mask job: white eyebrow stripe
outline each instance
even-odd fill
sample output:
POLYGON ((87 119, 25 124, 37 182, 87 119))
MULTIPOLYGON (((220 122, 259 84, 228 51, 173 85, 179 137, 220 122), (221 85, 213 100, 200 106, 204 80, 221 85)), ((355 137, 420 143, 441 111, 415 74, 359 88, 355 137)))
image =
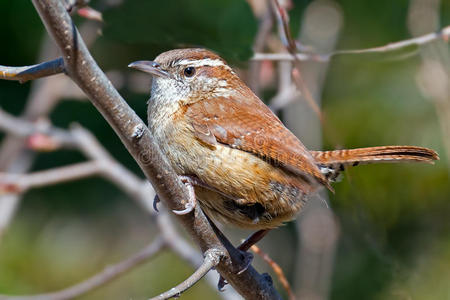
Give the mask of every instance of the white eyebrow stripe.
POLYGON ((204 59, 196 60, 184 59, 176 63, 179 65, 188 65, 193 67, 210 66, 214 67, 215 66, 223 66, 228 69, 230 69, 231 68, 222 61, 223 60, 217 59, 213 59, 208 58, 204 59))

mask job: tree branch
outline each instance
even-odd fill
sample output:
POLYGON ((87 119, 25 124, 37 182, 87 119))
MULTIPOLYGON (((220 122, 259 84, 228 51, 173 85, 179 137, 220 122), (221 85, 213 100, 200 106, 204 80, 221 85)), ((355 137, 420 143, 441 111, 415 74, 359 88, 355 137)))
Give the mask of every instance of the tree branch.
POLYGON ((251 60, 272 60, 277 61, 281 60, 286 61, 291 61, 296 58, 301 61, 329 62, 334 56, 343 55, 364 54, 379 53, 383 53, 402 49, 413 46, 422 46, 438 40, 442 40, 446 42, 450 39, 450 26, 446 26, 439 31, 434 33, 430 33, 417 37, 396 42, 389 43, 385 45, 371 48, 361 49, 338 50, 333 52, 323 54, 315 53, 296 53, 295 57, 288 53, 255 53, 251 60))
MULTIPOLYGON (((156 224, 162 236, 165 240, 168 248, 169 248, 186 262, 195 267, 199 267, 203 262, 203 258, 196 249, 192 246, 177 232, 173 222, 172 222, 166 209, 162 208, 156 216, 156 224)), ((235 299, 239 296, 234 289, 229 289, 225 291, 218 294, 225 299, 235 299)), ((219 277, 214 274, 210 272, 206 274, 206 279, 211 286, 216 287, 219 277)))
POLYGON ((50 169, 51 170, 40 171, 28 174, 0 173, 0 190, 5 186, 7 191, 16 192, 24 192, 29 189, 32 188, 47 186, 75 180, 98 174, 101 170, 100 164, 94 161, 89 162, 79 163, 67 166, 50 169))
MULTIPOLYGON (((55 40, 62 53, 67 73, 82 89, 112 127, 153 185, 161 199, 167 202, 170 209, 180 210, 184 199, 188 198, 187 191, 155 143, 149 131, 145 125, 121 97, 100 69, 88 51, 84 43, 61 2, 57 0, 32 0, 49 33, 55 40)), ((227 249, 230 256, 226 256, 217 267, 218 271, 246 298, 259 299, 278 299, 279 296, 269 280, 264 276, 260 275, 251 267, 238 276, 234 273, 243 262, 237 249, 227 249)), ((217 249, 226 253, 226 251, 218 239, 198 205, 193 213, 178 217, 205 254, 208 249, 217 249)))
POLYGON ((179 297, 182 293, 188 289, 205 276, 208 272, 219 264, 220 260, 225 254, 220 250, 210 249, 205 253, 205 257, 203 262, 201 266, 188 278, 180 284, 166 292, 163 293, 149 300, 160 300, 169 299, 175 297, 179 297))
POLYGON ((45 124, 37 122, 35 123, 28 121, 24 119, 18 118, 9 114, 0 108, 0 130, 5 132, 16 136, 28 138, 32 136, 40 134, 44 135, 56 145, 71 148, 75 146, 75 142, 73 136, 65 130, 59 129, 51 126, 47 123, 45 124))
POLYGON ((292 36, 289 28, 287 10, 279 4, 278 0, 272 0, 273 6, 275 10, 275 14, 277 18, 279 26, 280 37, 283 43, 293 59, 295 69, 292 70, 292 76, 297 87, 301 93, 303 97, 320 120, 323 124, 324 120, 323 115, 321 110, 313 96, 310 91, 302 75, 301 70, 301 63, 297 56, 298 48, 297 50, 297 45, 292 36))
POLYGON ((16 67, 0 66, 0 79, 11 80, 15 80, 23 83, 27 81, 49 76, 61 73, 63 73, 65 69, 64 66, 64 62, 62 58, 57 58, 57 59, 50 61, 30 66, 16 67))
MULTIPOLYGON (((266 11, 261 17, 259 21, 258 30, 253 45, 253 49, 254 53, 263 51, 265 46, 267 37, 270 35, 273 25, 273 20, 271 11, 270 7, 267 7, 266 11)), ((256 61, 251 61, 249 67, 249 86, 256 95, 260 96, 260 73, 261 67, 260 62, 256 61)))
MULTIPOLYGON (((28 146, 34 150, 55 150, 61 147, 70 148, 77 148, 82 152, 90 159, 96 163, 97 173, 101 173, 105 177, 121 188, 141 205, 147 211, 153 215, 152 204, 148 199, 152 197, 153 188, 145 189, 141 189, 142 185, 149 185, 144 182, 137 176, 124 167, 114 159, 110 155, 90 132, 79 125, 72 125, 71 131, 53 127, 50 123, 42 124, 30 122, 26 120, 15 117, 7 113, 0 108, 0 130, 18 136, 28 138, 28 146), (45 142, 53 145, 43 145, 44 141, 45 142), (32 142, 39 139, 42 142, 32 142)), ((27 180, 33 178, 29 175, 22 175, 5 173, 3 177, 7 176, 15 182, 19 182, 23 179, 27 180), (20 180, 14 180, 14 178, 20 178, 20 180)), ((63 167, 50 170, 56 174, 51 176, 58 179, 57 172, 66 170, 63 167)), ((16 192, 19 191, 11 186, 11 191, 16 192)), ((40 172, 36 175, 45 175, 40 172)), ((24 190, 16 186, 20 191, 24 190)), ((31 184, 30 188, 36 186, 31 184)), ((64 178, 64 174, 61 174, 64 178)))
POLYGON ((87 279, 77 284, 65 289, 58 291, 49 293, 26 296, 20 296, 0 295, 0 300, 62 300, 71 299, 84 294, 97 288, 116 278, 126 272, 138 265, 146 261, 163 249, 166 245, 164 239, 158 236, 158 238, 140 251, 128 258, 116 264, 107 267, 102 271, 87 279))
POLYGON ((115 184, 120 188, 134 200, 147 212, 151 215, 155 215, 152 206, 152 202, 155 192, 147 180, 143 180, 130 171, 113 158, 99 142, 91 132, 78 125, 74 125, 70 131, 72 135, 78 143, 78 148, 89 158, 96 161, 100 164, 101 168, 100 172, 105 178, 115 184))

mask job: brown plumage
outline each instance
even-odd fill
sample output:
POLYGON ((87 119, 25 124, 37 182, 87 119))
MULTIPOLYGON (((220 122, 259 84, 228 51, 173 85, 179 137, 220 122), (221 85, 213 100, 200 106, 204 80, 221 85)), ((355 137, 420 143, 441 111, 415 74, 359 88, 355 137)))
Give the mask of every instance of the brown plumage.
POLYGON ((439 158, 436 152, 427 148, 412 146, 380 146, 374 147, 326 151, 310 151, 321 171, 329 181, 334 181, 343 170, 348 166, 356 166, 361 164, 382 163, 418 162, 433 163, 434 160, 438 160, 439 158))
POLYGON ((410 146, 392 146, 330 151, 308 151, 298 138, 293 135, 258 97, 244 84, 223 59, 211 52, 203 49, 181 49, 166 52, 157 57, 154 62, 135 62, 131 66, 155 75, 148 109, 149 127, 156 140, 178 174, 197 178, 204 184, 195 187, 196 196, 203 209, 210 217, 242 227, 261 229, 273 228, 293 218, 301 209, 308 196, 317 191, 319 187, 327 186, 345 166, 361 163, 413 161, 430 162, 439 158, 433 150, 410 146))
POLYGON ((315 180, 327 186, 327 180, 320 171, 311 155, 299 139, 292 134, 272 112, 272 111, 250 92, 253 97, 226 99, 220 99, 214 98, 189 104, 184 116, 191 121, 197 137, 204 142, 213 146, 217 143, 221 143, 230 147, 248 152, 300 176, 306 181, 311 182, 315 180), (252 110, 242 110, 243 105, 252 107, 252 110), (205 135, 215 139, 203 139, 205 135))
POLYGON ((394 162, 426 162, 430 163, 438 159, 437 153, 433 150, 421 147, 411 146, 380 146, 376 147, 361 148, 345 150, 321 151, 310 151, 316 163, 325 165, 334 164, 338 164, 351 165, 357 163, 371 163, 394 162))

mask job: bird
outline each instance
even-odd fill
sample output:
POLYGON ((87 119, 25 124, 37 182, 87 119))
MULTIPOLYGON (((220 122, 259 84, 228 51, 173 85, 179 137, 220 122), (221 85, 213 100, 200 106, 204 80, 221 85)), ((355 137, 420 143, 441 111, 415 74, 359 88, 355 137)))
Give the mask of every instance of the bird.
MULTIPOLYGON (((218 222, 255 230, 264 236, 267 231, 293 219, 303 208, 308 198, 322 188, 332 189, 331 184, 345 168, 362 164, 408 162, 419 162, 432 163, 440 158, 436 152, 428 148, 413 146, 382 146, 344 150, 310 151, 251 90, 238 76, 236 72, 217 53, 201 48, 186 48, 166 51, 157 56, 154 61, 135 61, 128 66, 153 75, 151 93, 148 103, 148 127, 160 148, 184 183, 192 187, 196 197, 178 214, 189 213, 194 205, 199 204, 207 216, 218 222)), ((249 249, 248 243, 239 249, 249 249)))

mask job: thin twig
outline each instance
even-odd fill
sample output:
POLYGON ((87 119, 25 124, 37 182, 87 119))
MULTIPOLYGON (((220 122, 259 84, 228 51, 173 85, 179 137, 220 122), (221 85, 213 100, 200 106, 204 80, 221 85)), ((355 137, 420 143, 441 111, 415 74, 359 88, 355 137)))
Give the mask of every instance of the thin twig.
POLYGON ((40 122, 34 123, 11 115, 0 108, 0 131, 21 137, 29 137, 40 134, 47 136, 54 143, 61 147, 63 146, 69 148, 76 146, 73 136, 65 130, 60 129, 53 127, 48 124, 38 123, 40 122))
POLYGON ((95 175, 100 173, 101 169, 100 165, 94 161, 84 162, 62 167, 53 168, 53 169, 26 174, 0 173, 0 191, 3 185, 7 191, 16 192, 24 192, 32 188, 54 185, 95 175))
MULTIPOLYGON (((168 213, 167 209, 163 207, 158 214, 156 220, 156 225, 162 236, 165 240, 168 247, 173 251, 178 254, 181 258, 193 266, 199 267, 203 262, 203 257, 199 254, 197 250, 192 247, 177 231, 174 224, 171 220, 168 213)), ((215 286, 217 282, 214 282, 214 286, 215 286)))
MULTIPOLYGON (((41 126, 37 123, 33 123, 13 116, 0 109, 0 130, 17 136, 26 137, 37 137, 40 133, 42 139, 46 138, 57 144, 61 147, 70 148, 79 148, 87 157, 96 162, 96 174, 100 173, 106 178, 110 180, 121 188, 141 205, 147 211, 153 214, 150 198, 155 194, 150 185, 125 168, 113 158, 109 154, 93 135, 87 130, 78 125, 73 125, 70 131, 54 127, 48 124, 41 126), (142 190, 142 186, 148 187, 142 190)), ((67 167, 50 170, 46 173, 38 172, 37 176, 13 174, 14 175, 8 175, 10 179, 15 178, 20 178, 19 183, 23 180, 24 184, 8 186, 11 192, 23 191, 29 188, 45 185, 47 173, 53 178, 48 184, 54 184, 58 183, 58 171, 65 172, 67 167), (30 185, 26 184, 26 188, 23 185, 29 181, 30 185), (41 184, 35 184, 35 182, 41 182, 41 184), (53 179, 57 179, 54 183, 53 179)), ((61 181, 66 181, 71 180, 70 175, 64 180, 66 173, 61 174, 61 181)), ((51 150, 55 150, 60 147, 55 147, 51 150)))
POLYGON ((225 254, 222 250, 214 249, 210 249, 205 252, 205 257, 203 262, 201 266, 188 278, 180 284, 173 288, 149 300, 158 300, 169 299, 174 297, 178 297, 184 292, 196 283, 212 269, 218 265, 221 259, 225 254))
POLYGON ((316 101, 313 97, 306 83, 303 78, 302 74, 299 67, 297 67, 292 70, 292 76, 296 85, 302 93, 303 97, 304 97, 311 108, 317 116, 323 125, 324 125, 325 120, 322 112, 319 106, 316 101))
POLYGON ((62 300, 71 299, 77 297, 95 289, 107 283, 140 264, 145 262, 163 249, 166 245, 164 239, 158 237, 151 243, 137 253, 126 259, 116 264, 107 267, 102 271, 87 279, 77 284, 65 289, 58 291, 49 293, 26 296, 18 296, 0 295, 0 300, 62 300))
POLYGON ((276 112, 281 109, 285 107, 292 102, 300 98, 300 91, 292 84, 291 69, 292 69, 291 62, 287 61, 279 61, 277 65, 278 67, 278 77, 277 92, 269 101, 269 105, 270 109, 276 112))
MULTIPOLYGON (((253 46, 254 53, 263 51, 266 43, 266 40, 270 33, 273 26, 273 20, 270 8, 267 8, 267 11, 263 15, 259 22, 258 31, 255 38, 253 46)), ((260 75, 261 63, 257 61, 251 61, 249 68, 249 86, 255 94, 259 95, 260 85, 260 75)))
POLYGON ((272 0, 279 26, 280 36, 281 40, 292 57, 294 62, 294 70, 292 70, 292 74, 294 82, 302 94, 303 97, 316 114, 322 123, 324 120, 323 115, 317 103, 311 93, 306 83, 303 78, 301 71, 301 63, 297 56, 298 51, 297 44, 292 37, 289 27, 287 11, 279 4, 278 0, 272 0))
MULTIPOLYGON (((203 262, 203 258, 195 248, 190 244, 186 240, 183 236, 178 233, 166 209, 163 206, 156 218, 156 224, 162 236, 165 240, 168 248, 169 248, 181 258, 188 263, 196 268, 198 268, 203 262)), ((240 296, 234 289, 228 289, 218 294, 219 296, 225 299, 236 299, 240 296)), ((216 288, 218 279, 219 277, 213 271, 206 274, 205 278, 212 287, 216 288)))
POLYGON ((126 168, 111 156, 95 137, 91 132, 78 125, 73 125, 71 131, 72 136, 76 139, 79 148, 87 157, 100 163, 101 167, 101 174, 107 179, 120 188, 141 206, 145 211, 151 215, 155 213, 152 207, 152 202, 155 192, 151 185, 147 181, 140 178, 126 168))
POLYGON ((291 61, 295 59, 295 58, 301 61, 305 61, 328 62, 335 56, 342 55, 365 54, 390 52, 413 46, 418 46, 425 45, 438 40, 442 40, 446 42, 450 39, 450 26, 446 26, 438 32, 426 34, 418 37, 390 43, 381 46, 363 49, 359 49, 339 50, 324 54, 314 53, 296 53, 295 57, 288 53, 255 53, 251 60, 256 60, 291 61))
MULTIPOLYGON (((76 124, 72 125, 70 131, 54 127, 49 124, 45 124, 33 123, 26 120, 15 117, 7 113, 0 108, 0 130, 17 136, 26 137, 34 137, 40 134, 42 139, 46 138, 61 147, 70 148, 76 148, 83 152, 87 157, 97 163, 98 173, 102 173, 102 175, 120 187, 128 194, 138 199, 139 204, 143 205, 146 210, 152 212, 150 203, 148 200, 154 193, 150 187, 143 192, 141 188, 143 185, 148 186, 141 179, 124 167, 114 159, 112 157, 89 131, 76 124)), ((31 175, 13 175, 22 178, 27 178, 31 175)), ((55 150, 60 147, 54 147, 55 150)), ((56 173, 54 178, 58 177, 56 173)), ((59 169, 53 170, 57 172, 59 169)))
POLYGON ((49 76, 62 73, 65 71, 63 58, 57 58, 57 59, 50 61, 34 65, 18 67, 0 66, 0 79, 20 81, 18 82, 22 83, 27 81, 49 76))
POLYGON ((282 269, 275 261, 271 259, 269 255, 261 250, 258 246, 254 245, 250 246, 250 250, 257 254, 272 268, 279 280, 282 285, 285 289, 288 294, 289 299, 291 300, 295 300, 296 298, 284 273, 282 269))

